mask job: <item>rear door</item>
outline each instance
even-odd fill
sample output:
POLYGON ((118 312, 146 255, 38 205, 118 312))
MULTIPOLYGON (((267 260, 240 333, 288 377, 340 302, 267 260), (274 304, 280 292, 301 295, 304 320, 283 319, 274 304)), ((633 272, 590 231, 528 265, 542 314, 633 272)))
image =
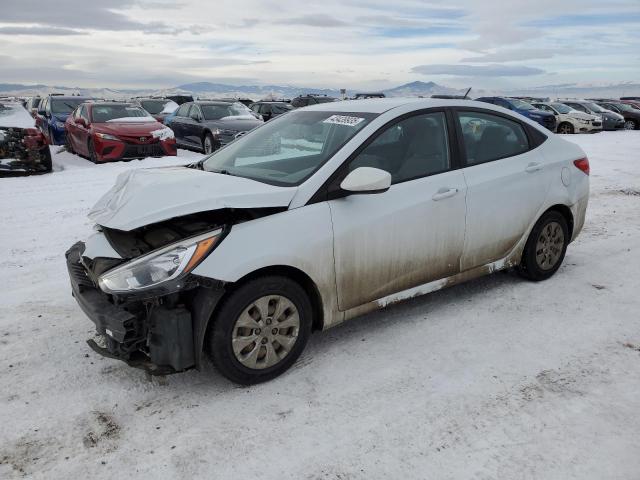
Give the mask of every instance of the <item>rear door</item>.
POLYGON ((532 148, 533 143, 524 124, 509 116, 481 109, 460 109, 456 110, 457 121, 456 125, 464 162, 463 171, 467 186, 467 225, 461 264, 462 271, 502 259, 516 246, 538 214, 550 186, 549 175, 550 169, 545 167, 544 159, 537 149, 532 148))
POLYGON ((339 308, 343 311, 403 290, 458 273, 464 240, 466 187, 462 171, 457 169, 448 134, 452 127, 443 110, 433 112, 414 114, 389 125, 373 136, 360 152, 346 164, 336 180, 337 184, 350 171, 363 166, 379 168, 392 174, 392 185, 387 192, 376 194, 352 195, 329 201, 334 231, 334 254, 339 308))

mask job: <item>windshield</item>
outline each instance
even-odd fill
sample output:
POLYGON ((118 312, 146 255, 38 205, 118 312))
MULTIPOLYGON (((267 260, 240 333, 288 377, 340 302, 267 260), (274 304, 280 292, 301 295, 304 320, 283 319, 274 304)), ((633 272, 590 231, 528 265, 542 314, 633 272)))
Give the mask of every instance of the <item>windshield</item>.
POLYGON ((613 105, 619 109, 623 111, 633 111, 633 109, 630 105, 626 104, 618 103, 614 103, 616 104, 611 104, 613 105))
POLYGON ((148 113, 152 114, 156 114, 161 113, 164 108, 165 104, 169 102, 168 100, 145 100, 140 102, 142 106, 148 113))
POLYGON ((139 107, 131 105, 101 105, 95 104, 92 108, 92 119, 94 123, 101 123, 124 118, 149 117, 148 113, 139 107))
POLYGON ((517 109, 522 110, 533 110, 534 108, 533 106, 528 103, 525 102, 517 99, 510 99, 511 104, 517 109))
POLYGON ((226 117, 243 116, 251 115, 250 109, 242 104, 238 103, 222 103, 218 104, 200 104, 205 120, 219 120, 226 117))
POLYGON ((276 118, 214 153, 203 162, 203 169, 207 171, 220 172, 248 178, 275 185, 289 186, 298 185, 311 175, 327 161, 349 140, 378 114, 296 110, 276 118))
POLYGON ((559 103, 554 103, 550 105, 561 114, 565 114, 570 112, 574 109, 566 105, 559 103))
POLYGON ((594 103, 588 102, 584 103, 584 105, 589 109, 595 112, 601 113, 605 111, 605 109, 594 103))
POLYGON ((52 98, 51 103, 51 112, 54 114, 68 114, 72 112, 79 104, 84 103, 88 99, 73 98, 75 99, 58 99, 52 98))

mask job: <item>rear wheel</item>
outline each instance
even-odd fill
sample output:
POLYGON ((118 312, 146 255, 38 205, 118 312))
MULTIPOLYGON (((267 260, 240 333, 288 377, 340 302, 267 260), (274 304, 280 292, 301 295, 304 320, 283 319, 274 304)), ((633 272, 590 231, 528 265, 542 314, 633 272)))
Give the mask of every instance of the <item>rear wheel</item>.
POLYGON ((626 120, 624 124, 624 129, 627 130, 635 130, 637 127, 636 122, 633 120, 626 120))
POLYGON ((574 128, 572 124, 568 122, 562 122, 558 127, 558 133, 563 134, 573 134, 574 132, 574 128))
POLYGON ((312 318, 312 308, 309 298, 301 286, 289 278, 280 276, 266 276, 249 281, 230 294, 220 307, 207 334, 206 349, 217 369, 227 378, 236 383, 248 385, 270 380, 286 371, 302 353, 311 332, 312 318))
POLYGON ((556 211, 547 211, 538 221, 532 230, 525 246, 519 268, 521 275, 531 280, 537 281, 544 280, 552 276, 558 269, 563 261, 570 238, 567 222, 563 215, 556 211))

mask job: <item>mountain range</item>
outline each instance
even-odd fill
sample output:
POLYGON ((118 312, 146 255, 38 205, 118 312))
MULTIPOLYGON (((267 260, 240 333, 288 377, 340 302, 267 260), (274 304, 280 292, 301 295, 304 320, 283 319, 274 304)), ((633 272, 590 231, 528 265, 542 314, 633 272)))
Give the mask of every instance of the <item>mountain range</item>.
MULTIPOLYGON (((292 98, 301 94, 314 94, 341 97, 339 89, 308 88, 286 85, 235 85, 207 82, 196 82, 163 89, 123 89, 52 86, 41 84, 28 85, 22 84, 0 84, 0 95, 25 96, 43 95, 49 93, 76 94, 98 98, 117 99, 127 99, 134 96, 189 94, 199 98, 229 97, 258 99, 271 98, 275 99, 292 98)), ((473 89, 469 96, 473 98, 485 95, 509 95, 549 97, 612 97, 640 95, 640 82, 625 82, 609 84, 559 84, 507 90, 473 89)), ((408 96, 419 96, 428 97, 434 94, 444 94, 463 95, 467 90, 440 85, 434 82, 415 81, 382 91, 387 96, 393 97, 408 96)), ((357 90, 347 90, 347 96, 353 96, 357 90)))

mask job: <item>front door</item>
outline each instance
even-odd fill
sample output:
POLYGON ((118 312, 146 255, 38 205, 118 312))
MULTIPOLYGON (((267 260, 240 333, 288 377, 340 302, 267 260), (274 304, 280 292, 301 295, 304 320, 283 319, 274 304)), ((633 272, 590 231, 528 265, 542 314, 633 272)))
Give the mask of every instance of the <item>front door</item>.
POLYGON ((399 121, 378 134, 347 166, 348 172, 362 166, 380 168, 392 174, 392 185, 387 192, 376 194, 352 195, 329 201, 334 231, 334 251, 339 309, 343 311, 403 290, 458 273, 464 240, 466 187, 461 169, 453 170, 445 112, 419 113, 399 121))

